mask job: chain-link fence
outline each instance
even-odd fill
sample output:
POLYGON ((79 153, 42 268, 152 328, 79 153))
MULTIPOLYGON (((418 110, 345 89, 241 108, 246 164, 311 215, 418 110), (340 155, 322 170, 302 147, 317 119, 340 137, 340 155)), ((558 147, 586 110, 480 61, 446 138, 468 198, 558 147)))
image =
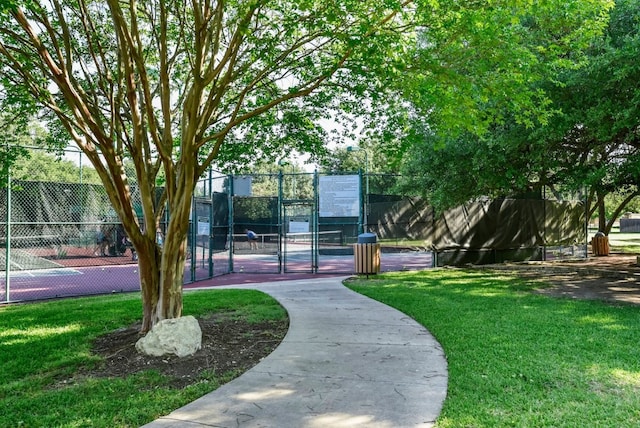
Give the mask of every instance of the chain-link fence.
MULTIPOLYGON (((587 249, 584 204, 571 198, 483 201, 465 205, 438 215, 424 200, 393 192, 398 175, 353 173, 337 174, 286 172, 237 176, 210 171, 198 183, 194 194, 188 238, 189 250, 185 272, 185 284, 232 272, 261 273, 303 272, 352 274, 354 270, 353 248, 363 231, 375 234, 382 247, 382 270, 416 269, 448 264, 500 262, 507 260, 540 260, 563 257, 586 257, 587 249)), ((136 258, 102 185, 81 182, 89 173, 72 174, 77 182, 12 180, 10 187, 0 190, 0 298, 4 302, 66 296, 140 290, 136 258)), ((133 206, 142 218, 136 183, 131 183, 133 206)), ((161 223, 159 233, 163 235, 165 224, 161 223)))
POLYGON ((583 258, 587 256, 586 214, 585 205, 579 195, 542 194, 534 197, 515 199, 482 200, 465 204, 438 214, 423 198, 404 196, 390 192, 399 176, 387 175, 370 175, 368 187, 371 192, 366 195, 368 215, 366 228, 377 235, 387 248, 394 247, 399 251, 423 248, 433 250, 434 266, 497 263, 506 261, 545 260, 564 258, 583 258))
POLYGON ((3 301, 29 300, 62 296, 102 293, 106 291, 130 291, 139 289, 136 260, 132 249, 102 186, 89 184, 12 181, 10 187, 0 190, 0 243, 2 250, 0 254, 0 291, 3 301))

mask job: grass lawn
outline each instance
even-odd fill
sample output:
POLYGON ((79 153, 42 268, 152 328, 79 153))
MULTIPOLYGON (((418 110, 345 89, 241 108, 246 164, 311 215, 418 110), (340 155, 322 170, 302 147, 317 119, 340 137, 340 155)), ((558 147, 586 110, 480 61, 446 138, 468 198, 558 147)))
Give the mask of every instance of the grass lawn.
POLYGON ((448 395, 437 423, 440 427, 640 427, 640 308, 628 305, 616 305, 599 302, 552 298, 529 292, 532 286, 521 280, 503 273, 439 269, 425 272, 388 273, 369 280, 363 278, 347 282, 348 286, 361 293, 388 304, 411 316, 431 331, 443 347, 448 361, 449 377, 448 395))
MULTIPOLYGON (((91 342, 95 337, 113 330, 131 325, 140 319, 142 310, 139 296, 135 293, 110 296, 72 299, 0 307, 0 427, 138 427, 211 391, 238 374, 208 372, 195 384, 182 389, 170 389, 165 378, 157 372, 147 371, 125 379, 85 378, 74 376, 81 368, 91 367, 100 363, 99 358, 90 354, 91 342)), ((286 318, 286 312, 274 299, 260 292, 245 290, 210 290, 184 293, 185 315, 201 316, 212 313, 231 312, 236 317, 252 322, 286 318)))

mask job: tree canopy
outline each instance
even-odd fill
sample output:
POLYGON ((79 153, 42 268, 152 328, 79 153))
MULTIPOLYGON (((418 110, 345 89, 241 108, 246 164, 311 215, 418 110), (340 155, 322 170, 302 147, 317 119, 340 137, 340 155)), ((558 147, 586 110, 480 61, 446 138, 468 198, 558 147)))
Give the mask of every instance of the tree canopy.
POLYGON ((25 117, 19 115, 17 116, 13 115, 8 112, 1 112, 0 117, 0 185, 2 187, 7 186, 9 181, 9 174, 12 166, 17 160, 25 157, 28 153, 27 149, 22 146, 27 145, 31 142, 31 137, 27 131, 29 122, 25 117))
POLYGON ((26 152, 14 162, 11 168, 11 180, 41 181, 52 182, 79 183, 84 183, 99 184, 100 181, 92 167, 82 166, 82 168, 71 161, 47 152, 43 149, 26 149, 26 152))
POLYGON ((525 192, 541 194, 543 187, 558 193, 588 191, 591 210, 600 208, 600 220, 605 222, 604 195, 616 193, 620 205, 610 210, 607 224, 601 223, 599 228, 608 232, 617 216, 623 211, 624 205, 638 195, 640 174, 638 135, 640 91, 637 84, 640 74, 636 59, 640 41, 640 4, 635 0, 619 0, 611 13, 609 24, 601 36, 593 39, 576 66, 552 70, 532 86, 548 96, 550 119, 531 127, 509 111, 501 116, 503 120, 488 127, 486 133, 479 135, 468 133, 454 137, 430 131, 420 133, 421 128, 415 127, 416 155, 407 159, 404 172, 417 178, 406 186, 416 188, 416 182, 439 208, 446 208, 477 197, 505 196, 525 192))

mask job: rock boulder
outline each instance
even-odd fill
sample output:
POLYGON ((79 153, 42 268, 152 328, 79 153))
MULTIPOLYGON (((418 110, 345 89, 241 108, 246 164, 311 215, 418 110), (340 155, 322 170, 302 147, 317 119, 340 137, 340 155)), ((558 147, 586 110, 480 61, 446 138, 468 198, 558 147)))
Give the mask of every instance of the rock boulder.
POLYGON ((198 322, 192 315, 174 319, 166 319, 159 322, 143 337, 136 342, 136 349, 141 353, 153 356, 161 356, 169 354, 173 354, 179 357, 191 355, 201 348, 202 338, 202 332, 198 322))

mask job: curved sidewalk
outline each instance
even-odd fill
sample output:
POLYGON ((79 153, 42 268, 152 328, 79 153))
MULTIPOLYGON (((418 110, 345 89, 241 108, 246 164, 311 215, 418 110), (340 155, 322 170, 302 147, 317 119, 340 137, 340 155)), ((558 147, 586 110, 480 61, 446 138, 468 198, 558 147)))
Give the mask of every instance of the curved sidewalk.
POLYGON ((392 428, 432 426, 441 409, 447 390, 447 366, 442 348, 429 332, 403 313, 352 291, 342 285, 343 277, 254 284, 230 287, 258 289, 276 298, 287 309, 290 319, 290 328, 283 341, 275 351, 243 375, 195 401, 149 424, 144 428, 209 427, 271 427, 275 428, 366 427, 392 428))

